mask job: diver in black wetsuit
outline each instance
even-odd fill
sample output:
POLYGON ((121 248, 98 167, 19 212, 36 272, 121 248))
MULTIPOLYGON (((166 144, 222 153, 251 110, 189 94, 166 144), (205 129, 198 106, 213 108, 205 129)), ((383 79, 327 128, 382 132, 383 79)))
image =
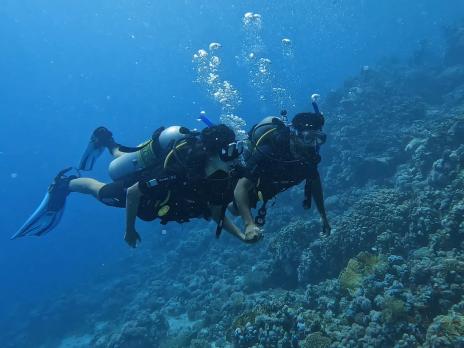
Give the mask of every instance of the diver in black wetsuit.
POLYGON ((202 131, 197 143, 189 145, 192 151, 186 156, 176 154, 178 165, 188 169, 179 176, 179 171, 165 170, 164 175, 168 178, 174 174, 173 180, 166 180, 162 177, 148 180, 142 180, 129 187, 127 194, 127 207, 125 241, 134 248, 141 239, 135 228, 135 221, 137 216, 145 220, 160 218, 162 224, 172 221, 183 223, 192 218, 213 218, 218 224, 215 235, 219 237, 222 227, 244 242, 251 242, 225 215, 228 204, 232 202, 234 189, 241 174, 240 167, 235 163, 241 152, 240 142, 236 142, 234 132, 224 124, 206 128, 202 131), (141 216, 139 212, 141 204, 148 204, 152 207, 150 216, 141 216))
MULTIPOLYGON (((91 178, 82 178, 75 175, 67 175, 68 169, 63 170, 56 176, 40 206, 11 239, 29 235, 41 236, 47 233, 58 225, 63 213, 67 197, 71 192, 75 192, 92 195, 104 204, 115 207, 125 208, 127 188, 139 181, 145 182, 151 178, 161 182, 160 188, 174 188, 168 191, 178 200, 174 205, 170 199, 171 209, 168 215, 166 204, 155 211, 160 201, 151 199, 142 199, 139 203, 136 212, 142 219, 150 221, 158 217, 162 217, 164 221, 174 220, 181 222, 187 221, 189 217, 197 217, 200 213, 179 214, 183 208, 188 209, 186 202, 192 201, 192 192, 197 200, 196 208, 207 203, 200 201, 203 197, 198 195, 199 189, 199 179, 204 177, 205 164, 210 158, 208 144, 203 144, 199 139, 200 134, 179 126, 171 126, 166 129, 162 127, 155 132, 151 140, 135 148, 124 147, 115 142, 110 131, 103 127, 97 128, 92 135, 91 140, 79 166, 79 170, 91 170, 98 156, 107 148, 115 158, 110 165, 109 172, 114 181, 108 184, 103 183, 91 178)), ((238 237, 244 239, 239 229, 212 209, 213 215, 228 230, 238 237)), ((226 126, 221 125, 212 127, 203 133, 207 134, 216 129, 221 129, 226 126)), ((233 135, 226 140, 227 145, 236 138, 232 131, 226 127, 233 135)), ((226 163, 220 159, 212 168, 217 167, 226 163)), ((228 176, 230 172, 226 166, 224 171, 228 176)), ((215 154, 220 149, 214 149, 215 154)), ((216 141, 218 134, 214 134, 216 141)), ((233 155, 238 158, 238 153, 233 155)))
POLYGON ((329 235, 331 230, 324 206, 322 186, 317 166, 321 159, 319 152, 319 146, 325 142, 325 134, 321 132, 325 120, 321 113, 297 113, 289 127, 279 117, 267 117, 253 127, 249 134, 251 145, 251 155, 246 161, 246 169, 244 177, 239 180, 234 193, 234 204, 231 210, 235 213, 240 214, 246 227, 245 234, 247 239, 259 239, 261 235, 260 227, 264 225, 266 212, 266 203, 279 193, 299 184, 305 180, 305 194, 303 205, 305 209, 310 209, 312 198, 322 219, 322 234, 329 235), (264 205, 259 209, 257 217, 253 219, 250 208, 256 207, 258 200, 262 200, 264 205))

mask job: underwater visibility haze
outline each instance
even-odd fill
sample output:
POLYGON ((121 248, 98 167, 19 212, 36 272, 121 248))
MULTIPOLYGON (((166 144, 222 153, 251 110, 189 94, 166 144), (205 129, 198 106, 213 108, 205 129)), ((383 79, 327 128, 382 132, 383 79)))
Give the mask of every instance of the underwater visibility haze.
MULTIPOLYGON (((464 347, 464 2, 460 0, 346 0, 242 1, 170 0, 2 1, 0 8, 0 176, 2 180, 0 259, 0 346, 8 348, 92 347, 133 348, 156 347, 464 347), (325 226, 316 208, 302 209, 306 185, 294 185, 268 203, 262 239, 246 244, 226 233, 215 239, 215 222, 196 219, 183 223, 136 222, 142 241, 135 249, 125 243, 125 210, 105 206, 89 196, 70 193, 60 223, 48 234, 9 240, 39 204, 56 174, 65 167, 77 167, 93 131, 102 125, 110 130, 118 143, 135 147, 149 139, 158 127, 178 125, 201 130, 206 125, 198 121, 201 111, 215 124, 224 123, 235 131, 238 140, 248 140, 250 129, 264 118, 286 110, 290 121, 296 113, 314 112, 310 96, 319 93, 318 105, 326 120, 322 130, 328 139, 320 148, 319 170, 331 233, 320 234, 325 226)), ((80 174, 110 183, 108 168, 112 157, 105 151, 91 170, 80 174)), ((226 214, 242 229, 242 219, 226 214)))

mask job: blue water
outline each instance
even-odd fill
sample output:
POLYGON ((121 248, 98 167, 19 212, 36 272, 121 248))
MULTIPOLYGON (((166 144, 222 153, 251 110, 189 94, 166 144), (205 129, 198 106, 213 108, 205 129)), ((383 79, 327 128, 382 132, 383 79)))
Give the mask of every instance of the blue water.
MULTIPOLYGON (((443 27, 464 16, 464 2, 460 0, 406 1, 402 0, 366 1, 361 0, 241 1, 172 0, 134 1, 95 0, 63 1, 3 0, 0 9, 0 176, 1 180, 0 267, 0 308, 6 309, 47 300, 83 284, 103 269, 138 250, 130 250, 123 241, 123 211, 104 207, 88 197, 71 196, 60 226, 46 237, 9 241, 10 237, 39 203, 52 177, 65 166, 76 165, 92 130, 103 124, 113 131, 117 140, 127 144, 136 144, 149 137, 158 126, 178 123, 193 127, 198 126, 195 119, 200 110, 206 110, 215 121, 221 109, 202 86, 193 82, 197 78, 192 56, 199 48, 207 48, 210 42, 221 42, 221 77, 231 81, 240 93, 243 102, 235 111, 250 124, 268 114, 280 111, 272 100, 260 102, 247 73, 247 67, 237 62, 246 34, 242 23, 243 13, 251 11, 262 15, 263 54, 272 60, 273 83, 287 88, 299 111, 308 107, 308 94, 317 91, 323 95, 366 65, 371 65, 390 57, 406 57, 416 48, 420 40, 427 38, 432 48, 440 53, 438 41, 443 27), (291 38, 294 54, 291 60, 282 58, 281 38, 291 38)), ((109 156, 104 155, 93 174, 104 181, 108 179, 106 172, 109 156)), ((140 230, 147 234, 158 227, 144 224, 140 230)))

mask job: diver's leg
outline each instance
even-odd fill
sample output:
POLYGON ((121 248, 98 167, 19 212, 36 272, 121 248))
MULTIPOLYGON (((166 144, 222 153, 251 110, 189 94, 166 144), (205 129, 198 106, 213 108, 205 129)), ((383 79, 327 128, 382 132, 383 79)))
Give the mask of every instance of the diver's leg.
POLYGON ((125 207, 126 203, 126 188, 123 182, 114 182, 107 184, 103 183, 91 178, 78 178, 70 181, 69 187, 69 191, 76 192, 84 194, 91 195, 104 204, 109 206, 121 208, 125 207))
POLYGON ((102 187, 106 184, 91 178, 77 178, 69 181, 69 191, 76 192, 84 194, 91 195, 97 199, 99 199, 99 192, 102 187))

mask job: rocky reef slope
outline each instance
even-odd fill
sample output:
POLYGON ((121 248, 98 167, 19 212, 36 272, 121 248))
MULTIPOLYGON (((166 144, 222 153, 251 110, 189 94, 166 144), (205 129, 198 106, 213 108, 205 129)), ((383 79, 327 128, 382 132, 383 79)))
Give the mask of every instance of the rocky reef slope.
POLYGON ((367 67, 329 96, 323 108, 326 115, 329 141, 324 149, 322 166, 327 205, 333 226, 332 236, 319 238, 320 226, 315 214, 304 212, 296 202, 302 201, 302 187, 286 192, 270 210, 265 238, 257 245, 242 245, 227 237, 216 242, 210 230, 198 226, 181 236, 156 236, 152 241, 156 248, 166 252, 153 255, 148 248, 140 249, 140 255, 124 264, 123 274, 105 277, 90 290, 76 292, 46 307, 37 309, 37 319, 31 318, 10 339, 11 346, 33 346, 31 342, 44 341, 44 346, 133 348, 154 347, 464 347, 464 64, 464 27, 456 26, 447 33, 445 54, 441 57, 430 55, 425 46, 421 47, 408 62, 387 61, 375 67, 367 67), (60 329, 41 336, 36 323, 45 317, 60 329), (69 323, 69 312, 80 319, 69 323), (35 327, 34 334, 25 335, 31 327, 35 327))

